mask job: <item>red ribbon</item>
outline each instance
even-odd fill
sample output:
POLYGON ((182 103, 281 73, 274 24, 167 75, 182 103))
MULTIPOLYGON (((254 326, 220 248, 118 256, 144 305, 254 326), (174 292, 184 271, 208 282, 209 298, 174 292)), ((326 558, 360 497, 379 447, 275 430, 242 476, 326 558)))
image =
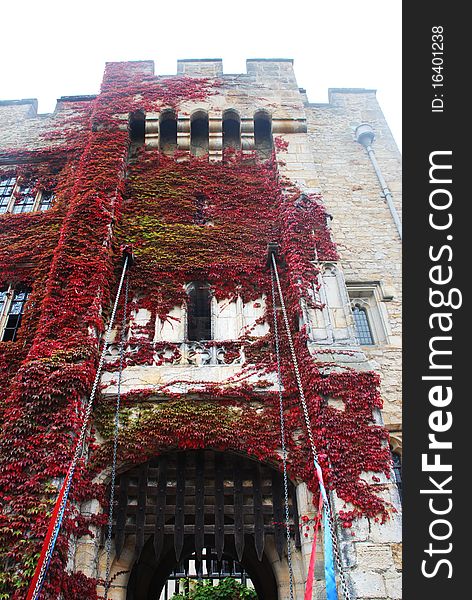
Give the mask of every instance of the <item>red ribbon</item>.
POLYGON ((323 499, 320 492, 318 512, 315 522, 314 535, 310 559, 308 574, 307 578, 305 591, 304 600, 312 600, 313 594, 314 573, 315 569, 316 555, 317 538, 318 530, 321 518, 323 506, 323 499))
POLYGON ((33 578, 30 584, 26 600, 32 600, 34 597, 35 588, 41 572, 42 566, 45 560, 49 543, 54 532, 55 527, 58 515, 66 488, 67 476, 65 478, 58 496, 56 502, 50 521, 46 536, 43 543, 40 555, 33 578))

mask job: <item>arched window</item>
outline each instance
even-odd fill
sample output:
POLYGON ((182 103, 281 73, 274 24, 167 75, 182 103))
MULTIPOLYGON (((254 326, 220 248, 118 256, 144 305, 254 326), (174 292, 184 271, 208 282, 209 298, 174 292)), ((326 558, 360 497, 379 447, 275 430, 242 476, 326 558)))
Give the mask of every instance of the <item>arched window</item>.
POLYGON ((395 479, 396 484, 399 492, 400 500, 402 500, 402 469, 401 458, 399 454, 395 452, 392 452, 393 468, 395 479))
POLYGON ((209 128, 208 115, 202 111, 198 111, 192 115, 191 120, 190 132, 191 136, 191 153, 196 156, 202 156, 208 153, 209 145, 209 128))
POLYGON ((240 123, 240 118, 236 111, 232 110, 226 110, 223 115, 223 150, 228 149, 240 150, 241 146, 240 123))
POLYGON ((211 314, 211 303, 212 297, 210 291, 209 283, 196 281, 189 284, 187 291, 188 296, 187 315, 187 339, 190 341, 202 341, 212 339, 211 314))
POLYGON ((360 344, 371 345, 381 345, 388 344, 391 334, 388 314, 384 302, 389 301, 393 298, 388 296, 379 282, 348 281, 346 284, 350 301, 354 323, 354 334, 360 344))
POLYGON ((131 158, 136 157, 136 152, 138 148, 143 146, 145 142, 145 116, 142 111, 138 111, 129 115, 129 125, 130 145, 129 154, 131 158))
POLYGON ((355 304, 352 309, 354 319, 354 323, 356 332, 356 336, 360 345, 373 345, 374 341, 368 318, 366 308, 359 304, 355 304))
POLYGON ((177 121, 175 113, 172 111, 165 111, 160 115, 159 130, 159 149, 165 154, 173 154, 177 148, 177 121))
POLYGON ((269 158, 272 150, 272 127, 270 115, 264 111, 257 111, 254 116, 254 132, 255 148, 258 154, 262 158, 269 158))

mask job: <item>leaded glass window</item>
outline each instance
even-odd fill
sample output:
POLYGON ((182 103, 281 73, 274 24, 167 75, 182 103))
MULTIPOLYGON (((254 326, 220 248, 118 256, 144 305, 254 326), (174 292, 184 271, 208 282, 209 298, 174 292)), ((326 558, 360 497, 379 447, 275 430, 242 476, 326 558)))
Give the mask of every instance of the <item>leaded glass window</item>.
POLYGON ((47 192, 46 190, 41 192, 41 196, 39 202, 38 210, 40 211, 44 211, 48 210, 51 206, 54 199, 54 192, 50 190, 48 191, 47 192))
POLYGON ((400 496, 400 500, 402 500, 402 472, 401 457, 396 452, 392 452, 393 465, 393 469, 396 483, 400 496))
POLYGON ((4 179, 0 180, 0 214, 3 214, 7 212, 11 201, 11 197, 16 183, 16 178, 11 177, 4 179))
POLYGON ((5 290, 0 290, 0 319, 2 318, 3 314, 8 298, 8 292, 5 290))
POLYGON ((20 198, 16 199, 11 210, 13 214, 32 212, 34 209, 36 195, 30 187, 20 188, 20 198))
POLYGON ((9 292, 0 292, 0 314, 5 311, 4 320, 5 318, 3 329, 1 333, 1 341, 16 341, 17 333, 22 321, 24 309, 24 306, 28 297, 28 292, 23 289, 18 290, 13 290, 10 304, 8 306, 9 292))
POLYGON ((51 190, 45 190, 37 192, 34 185, 30 185, 21 186, 21 181, 18 187, 16 177, 11 177, 0 180, 0 214, 10 213, 15 214, 27 213, 39 211, 43 212, 51 208, 55 193, 51 190))
POLYGON ((360 345, 373 345, 374 341, 368 318, 366 309, 363 307, 356 304, 353 308, 353 313, 356 332, 356 336, 358 340, 360 345))

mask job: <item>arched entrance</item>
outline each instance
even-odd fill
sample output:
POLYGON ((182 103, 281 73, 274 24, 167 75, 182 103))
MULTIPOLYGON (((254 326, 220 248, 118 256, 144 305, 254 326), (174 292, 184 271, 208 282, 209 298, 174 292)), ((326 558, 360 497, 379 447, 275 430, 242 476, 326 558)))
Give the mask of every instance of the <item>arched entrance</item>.
MULTIPOLYGON (((189 574, 192 579, 220 579, 225 575, 225 569, 218 570, 216 553, 211 552, 210 561, 206 560, 209 547, 202 550, 203 561, 200 578, 196 572, 192 577, 192 568, 186 569, 184 565, 191 564, 196 557, 193 540, 189 537, 185 542, 182 554, 181 561, 177 562, 171 539, 165 541, 168 547, 164 549, 159 561, 155 560, 152 540, 147 541, 138 560, 134 564, 128 584, 126 600, 159 600, 164 594, 164 587, 168 587, 168 599, 172 596, 174 588, 171 584, 175 578, 172 573, 180 571, 180 576, 186 578, 189 574)), ((220 562, 222 567, 227 563, 232 562, 235 566, 227 576, 233 576, 240 581, 246 578, 250 579, 259 599, 274 600, 278 597, 277 584, 270 562, 265 554, 260 562, 253 546, 248 538, 241 563, 238 562, 234 546, 226 549, 220 562)), ((196 565, 198 571, 198 559, 196 565)))
MULTIPOLYGON (((270 544, 282 560, 286 551, 283 478, 281 473, 272 467, 238 455, 207 450, 198 450, 166 454, 134 467, 117 477, 115 495, 116 499, 114 533, 115 550, 118 559, 124 546, 133 542, 135 558, 127 586, 126 600, 157 600, 173 572, 190 559, 196 564, 202 577, 212 572, 216 575, 226 560, 238 565, 252 581, 260 600, 273 600, 277 598, 277 582, 265 549, 270 544)), ((289 507, 295 546, 300 547, 298 515, 294 486, 289 484, 289 507)))

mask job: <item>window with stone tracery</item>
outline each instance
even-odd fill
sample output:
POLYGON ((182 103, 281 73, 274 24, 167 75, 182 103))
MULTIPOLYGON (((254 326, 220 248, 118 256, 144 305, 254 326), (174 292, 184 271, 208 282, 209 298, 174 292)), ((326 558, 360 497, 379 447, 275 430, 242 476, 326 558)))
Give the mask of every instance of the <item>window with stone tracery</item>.
POLYGON ((45 211, 51 208, 54 198, 54 192, 50 190, 48 191, 45 190, 41 192, 41 193, 38 206, 38 210, 41 211, 45 211))
POLYGON ((347 282, 347 286, 350 302, 356 337, 359 344, 363 346, 389 344, 390 329, 387 312, 384 303, 391 298, 383 292, 382 286, 378 282, 356 283, 347 282))
POLYGON ((0 180, 0 214, 4 213, 9 212, 9 209, 13 195, 13 191, 16 185, 16 177, 10 177, 0 180))
POLYGON ((12 206, 10 212, 14 214, 25 213, 32 212, 35 207, 35 199, 36 195, 30 187, 19 187, 19 197, 15 201, 12 206))
MULTIPOLYGON (((236 341, 243 335, 247 334, 253 337, 259 337, 265 335, 268 330, 268 323, 263 319, 265 312, 265 296, 255 301, 243 302, 242 298, 238 297, 232 300, 224 299, 219 300, 214 297, 207 282, 193 282, 186 285, 189 301, 181 306, 176 306, 171 309, 165 320, 157 319, 154 341, 177 343, 188 341, 231 340, 236 341), (194 319, 203 319, 198 322, 194 319)), ((142 308, 134 319, 141 325, 148 323, 150 318, 150 313, 142 308)))
POLYGON ((357 339, 360 345, 373 345, 374 342, 366 308, 362 306, 357 302, 352 308, 353 315, 356 334, 357 339))

